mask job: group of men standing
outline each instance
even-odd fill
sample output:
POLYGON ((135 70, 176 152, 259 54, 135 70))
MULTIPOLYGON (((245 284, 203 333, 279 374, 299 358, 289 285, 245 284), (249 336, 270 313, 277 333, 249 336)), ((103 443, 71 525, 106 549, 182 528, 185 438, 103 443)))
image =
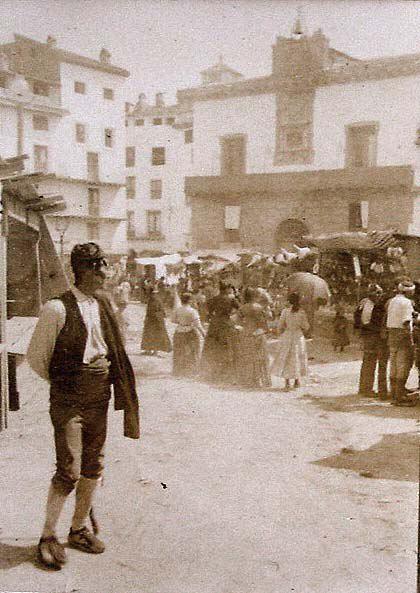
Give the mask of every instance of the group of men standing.
POLYGON ((378 395, 381 400, 391 399, 392 403, 398 406, 411 406, 416 405, 416 397, 405 387, 415 359, 418 370, 420 368, 419 315, 416 311, 413 303, 416 287, 411 281, 405 280, 398 284, 396 294, 391 298, 387 298, 380 286, 375 284, 369 286, 367 297, 361 301, 356 312, 357 318, 357 325, 360 329, 363 351, 363 359, 360 373, 359 388, 359 394, 363 397, 371 397, 376 395, 373 390, 376 367, 378 375, 378 395), (389 375, 389 390, 388 387, 388 361, 390 366, 389 375))

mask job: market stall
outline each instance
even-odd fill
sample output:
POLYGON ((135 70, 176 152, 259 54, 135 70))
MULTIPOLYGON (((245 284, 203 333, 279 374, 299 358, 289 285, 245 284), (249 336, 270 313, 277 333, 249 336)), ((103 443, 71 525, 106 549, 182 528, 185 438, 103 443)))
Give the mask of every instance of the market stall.
POLYGON ((15 369, 16 356, 24 354, 24 344, 29 338, 41 306, 47 299, 63 291, 67 286, 67 281, 59 258, 56 253, 54 245, 43 217, 45 213, 57 212, 66 207, 61 196, 40 196, 35 185, 41 179, 41 175, 25 175, 24 170, 24 156, 11 159, 0 160, 0 191, 1 207, 0 260, 1 279, 0 286, 0 310, 1 314, 0 335, 1 378, 0 385, 0 430, 6 428, 8 423, 9 395, 13 396, 13 408, 18 409, 15 369), (25 317, 25 323, 18 322, 25 317), (19 348, 14 347, 19 341, 19 348))
POLYGON ((379 284, 386 292, 391 293, 397 282, 403 277, 413 275, 415 271, 413 265, 416 261, 414 257, 408 258, 408 238, 391 230, 389 231, 352 232, 305 237, 309 245, 314 246, 319 250, 318 274, 328 282, 332 295, 333 301, 345 303, 353 305, 364 293, 369 283, 379 284))

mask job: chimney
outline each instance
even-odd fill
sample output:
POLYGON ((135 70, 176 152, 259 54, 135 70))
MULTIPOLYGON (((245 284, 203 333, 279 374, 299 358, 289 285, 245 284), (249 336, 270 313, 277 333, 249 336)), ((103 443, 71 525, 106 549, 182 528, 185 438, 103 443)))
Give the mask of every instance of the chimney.
POLYGON ((164 94, 160 92, 161 93, 156 93, 155 100, 155 106, 158 107, 164 107, 165 105, 164 98, 164 94))
POLYGON ((47 45, 52 48, 54 48, 57 46, 57 42, 56 38, 50 35, 48 35, 47 40, 47 45))
POLYGON ((109 64, 110 63, 111 55, 109 51, 107 49, 103 48, 102 47, 100 54, 100 61, 104 63, 109 64))
POLYGON ((147 100, 146 95, 145 93, 140 93, 138 96, 138 100, 136 106, 136 107, 140 109, 144 108, 147 104, 147 100))

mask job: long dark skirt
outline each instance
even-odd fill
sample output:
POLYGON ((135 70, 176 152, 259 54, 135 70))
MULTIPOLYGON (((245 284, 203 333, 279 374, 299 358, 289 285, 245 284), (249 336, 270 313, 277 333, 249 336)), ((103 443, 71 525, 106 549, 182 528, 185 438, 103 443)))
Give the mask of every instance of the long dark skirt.
POLYGON ((200 351, 200 342, 198 334, 194 329, 188 332, 175 332, 173 340, 173 376, 193 376, 197 373, 200 351))
POLYGON ((143 329, 141 345, 141 349, 147 351, 154 351, 171 352, 172 348, 170 340, 166 329, 164 320, 146 316, 143 329))
POLYGON ((269 368, 269 362, 266 344, 266 339, 264 335, 255 336, 251 334, 243 333, 239 335, 238 346, 237 378, 238 384, 248 387, 271 387, 271 378, 269 368))
POLYGON ((201 362, 201 375, 203 380, 214 383, 236 383, 236 367, 237 333, 231 323, 218 321, 214 324, 210 323, 209 329, 204 344, 201 362))

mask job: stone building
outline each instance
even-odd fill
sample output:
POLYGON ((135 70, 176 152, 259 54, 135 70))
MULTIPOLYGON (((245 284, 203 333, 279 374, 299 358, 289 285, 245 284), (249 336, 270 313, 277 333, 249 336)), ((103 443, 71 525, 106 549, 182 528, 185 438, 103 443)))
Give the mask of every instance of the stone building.
POLYGON ((294 243, 306 234, 393 228, 402 233, 420 234, 420 115, 418 107, 420 88, 420 54, 370 60, 356 59, 332 48, 321 30, 307 36, 296 27, 290 38, 278 37, 272 48, 272 73, 266 76, 250 79, 238 77, 178 91, 178 104, 191 106, 194 129, 194 159, 191 175, 185 179, 185 192, 192 209, 191 221, 192 243, 195 248, 254 248, 268 252, 294 243))
POLYGON ((189 105, 165 105, 163 93, 157 93, 154 104, 148 104, 145 95, 141 94, 136 105, 128 109, 126 117, 127 141, 126 158, 127 216, 127 238, 129 246, 137 251, 171 251, 188 249, 190 242, 190 209, 185 199, 184 188, 184 178, 192 173, 193 144, 192 129, 192 114, 189 105))
POLYGON ((25 154, 29 155, 29 171, 45 173, 38 189, 44 195, 62 195, 67 207, 63 212, 47 218, 47 222, 56 245, 68 252, 76 242, 91 240, 99 241, 108 252, 125 253, 126 249, 125 142, 124 83, 129 75, 127 71, 111 64, 109 51, 101 49, 97 61, 59 48, 55 39, 49 36, 45 44, 20 35, 15 35, 14 41, 0 46, 0 157, 5 157, 25 154))

